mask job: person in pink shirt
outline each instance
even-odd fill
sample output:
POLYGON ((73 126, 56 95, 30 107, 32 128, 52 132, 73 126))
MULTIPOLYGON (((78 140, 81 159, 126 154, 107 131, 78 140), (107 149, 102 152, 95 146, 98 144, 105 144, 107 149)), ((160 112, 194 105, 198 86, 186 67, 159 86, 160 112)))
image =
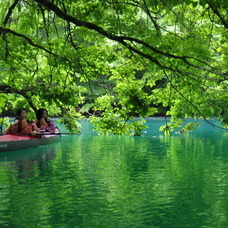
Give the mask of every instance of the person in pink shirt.
POLYGON ((35 122, 40 131, 47 132, 53 132, 53 134, 56 130, 55 123, 54 125, 53 121, 49 120, 48 117, 48 111, 46 109, 42 108, 41 108, 37 110, 36 114, 36 118, 35 122))

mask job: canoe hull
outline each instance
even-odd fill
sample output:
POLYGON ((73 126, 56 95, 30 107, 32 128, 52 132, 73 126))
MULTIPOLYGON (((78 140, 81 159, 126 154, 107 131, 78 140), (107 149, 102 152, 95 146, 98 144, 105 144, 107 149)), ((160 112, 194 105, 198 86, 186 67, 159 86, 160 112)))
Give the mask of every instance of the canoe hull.
POLYGON ((10 151, 17 150, 25 149, 30 148, 37 147, 48 144, 53 143, 58 141, 60 137, 59 135, 47 135, 43 136, 40 138, 29 136, 13 135, 10 134, 6 135, 0 136, 0 152, 10 151))

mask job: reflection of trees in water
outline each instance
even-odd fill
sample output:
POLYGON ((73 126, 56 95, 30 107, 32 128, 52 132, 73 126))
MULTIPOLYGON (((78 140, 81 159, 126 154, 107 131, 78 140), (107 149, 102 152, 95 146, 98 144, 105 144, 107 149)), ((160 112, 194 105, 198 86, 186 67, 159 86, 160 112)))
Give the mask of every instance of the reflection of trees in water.
POLYGON ((46 151, 41 153, 37 156, 35 158, 16 161, 15 162, 14 166, 17 171, 17 178, 19 179, 23 179, 30 178, 39 173, 40 174, 44 171, 48 169, 48 161, 55 158, 55 149, 50 149, 46 151))
MULTIPOLYGON (((7 175, 5 191, 8 191, 8 203, 2 204, 7 208, 3 213, 7 214, 10 210, 10 224, 20 224, 19 222, 35 224, 30 218, 39 220, 40 225, 47 225, 67 227, 81 226, 86 227, 95 227, 97 223, 106 228, 108 223, 119 227, 176 227, 177 222, 183 225, 195 224, 191 227, 200 227, 218 223, 227 210, 226 201, 228 183, 226 179, 228 175, 225 151, 228 145, 227 138, 216 136, 212 138, 187 135, 171 137, 160 137, 156 138, 148 137, 115 136, 67 137, 62 139, 60 147, 57 154, 53 148, 42 152, 40 150, 29 157, 12 161, 8 164, 14 169, 14 174, 4 173, 7 175)), ((4 192, 0 188, 0 193, 4 192)))
POLYGON ((50 160, 53 160, 56 156, 56 151, 55 147, 45 147, 43 148, 36 148, 28 150, 23 150, 16 152, 10 152, 7 154, 3 154, 2 153, 0 163, 0 226, 17 227, 35 227, 42 220, 42 216, 46 214, 45 195, 46 189, 42 194, 42 179, 45 178, 50 174, 50 160))
MULTIPOLYGON (((102 185, 107 190, 103 193, 102 197, 109 200, 113 207, 117 217, 134 218, 135 223, 142 221, 148 221, 150 225, 175 227, 177 220, 181 221, 185 224, 194 224, 198 227, 207 224, 215 224, 221 217, 215 213, 211 217, 211 211, 215 211, 218 207, 221 215, 227 211, 225 203, 228 184, 224 177, 228 177, 228 171, 226 170, 228 141, 227 136, 222 134, 211 137, 201 137, 188 135, 184 135, 172 137, 162 137, 154 138, 110 136, 106 137, 93 137, 88 141, 78 138, 77 144, 80 149, 75 149, 75 152, 70 154, 68 162, 74 164, 76 155, 79 161, 77 165, 84 171, 79 178, 82 185, 92 181, 98 185, 102 185), (147 211, 147 215, 143 214, 142 210, 147 211), (214 194, 217 196, 213 200, 214 194), (86 147, 82 146, 86 143, 86 147)), ((99 189, 94 188, 97 195, 100 194, 99 189)), ((85 185, 86 193, 90 190, 85 185)))
POLYGON ((24 179, 32 177, 38 174, 38 173, 42 173, 42 170, 46 170, 48 167, 49 160, 54 159, 56 155, 55 152, 55 148, 46 148, 48 149, 40 148, 34 148, 36 149, 22 150, 21 150, 17 152, 6 152, 6 154, 0 157, 0 163, 1 165, 1 160, 3 160, 2 165, 4 162, 4 165, 12 170, 15 170, 15 177, 18 179, 24 179))

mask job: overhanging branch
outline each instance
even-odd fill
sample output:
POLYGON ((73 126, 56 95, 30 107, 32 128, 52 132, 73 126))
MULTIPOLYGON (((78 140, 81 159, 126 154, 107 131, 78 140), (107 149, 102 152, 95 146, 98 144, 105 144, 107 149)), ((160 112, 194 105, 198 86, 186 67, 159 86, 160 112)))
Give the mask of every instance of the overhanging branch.
POLYGON ((0 93, 11 94, 9 93, 16 94, 20 95, 26 99, 31 108, 35 111, 37 110, 35 106, 32 101, 31 96, 30 98, 27 94, 27 92, 30 92, 34 90, 34 86, 33 88, 28 88, 25 90, 26 89, 21 90, 23 89, 16 89, 11 86, 4 84, 0 84, 0 93))
POLYGON ((20 0, 15 0, 11 6, 10 7, 3 22, 3 24, 5 27, 8 22, 10 17, 11 17, 13 10, 17 5, 19 1, 20 0))
POLYGON ((226 19, 222 16, 220 12, 216 6, 212 6, 214 5, 209 2, 211 1, 206 1, 210 8, 211 8, 215 15, 217 15, 220 20, 226 29, 228 29, 228 23, 227 19, 226 19))
POLYGON ((119 36, 108 32, 101 27, 95 24, 86 21, 78 20, 78 19, 74 17, 69 15, 63 11, 56 5, 46 0, 36 0, 34 1, 46 7, 54 12, 61 18, 78 26, 84 27, 97 32, 103 36, 107 38, 115 41, 120 43, 126 47, 130 50, 136 53, 153 62, 158 66, 164 69, 168 69, 172 71, 178 72, 179 71, 171 67, 165 66, 164 66, 155 58, 152 55, 146 54, 141 51, 130 44, 130 42, 134 42, 148 48, 149 49, 155 53, 170 58, 183 60, 182 61, 189 66, 196 68, 213 73, 219 75, 226 76, 226 73, 225 75, 219 72, 214 71, 212 68, 210 69, 190 63, 187 59, 192 59, 199 62, 203 64, 207 64, 201 60, 188 56, 180 56, 165 52, 162 51, 139 39, 131 37, 125 36, 119 36))
POLYGON ((6 34, 8 33, 18 37, 20 37, 26 40, 30 45, 40 49, 48 53, 49 54, 61 59, 68 62, 72 62, 70 60, 64 57, 58 55, 49 50, 42 46, 33 42, 32 39, 31 39, 23 34, 16 32, 8 28, 5 28, 0 26, 0 35, 2 34, 6 34))

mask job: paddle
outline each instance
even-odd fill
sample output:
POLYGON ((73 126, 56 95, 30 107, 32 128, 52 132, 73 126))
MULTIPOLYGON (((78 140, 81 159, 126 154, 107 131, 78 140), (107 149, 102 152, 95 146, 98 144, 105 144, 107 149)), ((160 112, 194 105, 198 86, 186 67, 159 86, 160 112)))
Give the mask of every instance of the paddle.
POLYGON ((38 133, 35 135, 79 135, 82 133, 38 133))
MULTIPOLYGON (((79 135, 82 133, 38 133, 34 136, 39 135, 37 136, 48 135, 79 135)), ((14 134, 12 135, 26 136, 32 136, 29 134, 14 134)), ((0 136, 3 136, 5 134, 1 133, 0 132, 0 136)))
POLYGON ((36 135, 40 136, 41 135, 77 135, 81 134, 81 132, 75 133, 70 133, 66 132, 68 133, 63 133, 59 132, 59 128, 58 127, 56 128, 57 132, 50 132, 43 130, 39 130, 39 131, 36 135))

